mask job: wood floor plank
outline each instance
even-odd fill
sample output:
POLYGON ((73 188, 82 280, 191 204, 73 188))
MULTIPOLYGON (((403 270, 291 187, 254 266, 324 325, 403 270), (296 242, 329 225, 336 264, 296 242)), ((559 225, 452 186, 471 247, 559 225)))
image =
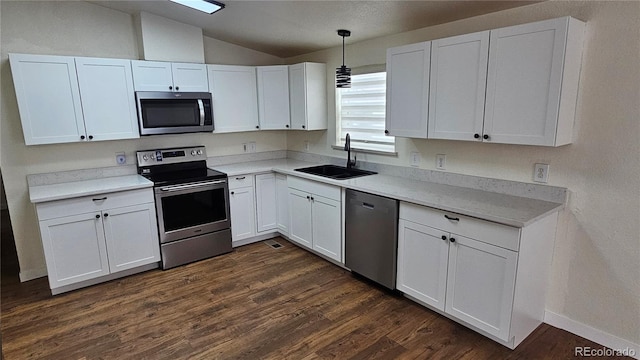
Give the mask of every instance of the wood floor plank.
POLYGON ((324 260, 282 239, 277 239, 284 247, 277 249, 258 243, 241 247, 228 254, 165 271, 155 270, 51 297, 46 278, 21 284, 14 276, 2 273, 1 324, 3 357, 8 360, 19 359, 303 359, 564 359, 573 357, 574 346, 601 347, 592 342, 544 324, 514 351, 508 349, 395 293, 389 292, 351 275, 348 271, 324 260))

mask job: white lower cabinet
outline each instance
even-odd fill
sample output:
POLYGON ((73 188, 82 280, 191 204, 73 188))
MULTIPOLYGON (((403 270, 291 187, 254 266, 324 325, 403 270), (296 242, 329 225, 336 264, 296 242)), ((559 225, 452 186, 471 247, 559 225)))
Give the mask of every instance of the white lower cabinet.
POLYGON ((254 184, 253 179, 253 175, 243 175, 239 176, 229 177, 229 189, 230 209, 232 236, 232 243, 235 243, 234 246, 238 246, 238 241, 250 238, 256 236, 256 206, 254 184))
POLYGON ((339 187, 324 184, 295 177, 289 176, 287 180, 289 189, 289 198, 290 230, 289 235, 290 239, 325 256, 338 262, 342 262, 341 209, 341 191, 339 187))
POLYGON ((142 189, 40 203, 36 205, 41 235, 46 261, 50 286, 54 294, 95 283, 81 283, 120 272, 159 262, 160 255, 155 208, 152 189, 142 189))
POLYGON ((405 294, 427 306, 486 335, 508 347, 514 348, 542 322, 544 316, 545 294, 554 241, 557 213, 549 215, 521 229, 407 203, 401 203, 400 211, 398 247, 397 288, 405 294))
POLYGON ((265 174, 259 174, 255 175, 255 187, 256 205, 257 233, 272 231, 277 228, 276 194, 276 177, 274 173, 267 173, 265 174))
POLYGON ((289 214, 288 195, 287 176, 282 174, 276 174, 276 216, 277 230, 282 234, 289 237, 289 214))

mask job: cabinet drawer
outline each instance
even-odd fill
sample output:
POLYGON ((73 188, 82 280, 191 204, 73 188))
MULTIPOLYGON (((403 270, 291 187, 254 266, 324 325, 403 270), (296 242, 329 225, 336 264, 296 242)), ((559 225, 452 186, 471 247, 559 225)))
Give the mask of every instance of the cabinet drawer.
POLYGON ((289 188, 293 188, 302 191, 331 199, 338 201, 342 200, 341 199, 341 191, 340 187, 321 183, 314 181, 304 179, 293 176, 287 176, 287 183, 289 188))
POLYGON ((36 205, 37 214, 40 221, 50 219, 102 210, 154 202, 154 196, 152 188, 141 189, 117 192, 99 194, 95 195, 41 203, 36 205))
POLYGON ((246 175, 229 176, 228 180, 229 188, 230 189, 235 189, 245 187, 253 187, 254 183, 254 176, 252 175, 248 175, 244 174, 246 175))
POLYGON ((399 218, 432 227, 448 232, 464 236, 507 249, 515 251, 518 251, 519 247, 520 229, 513 227, 461 215, 455 213, 438 210, 424 206, 401 202, 399 218), (448 220, 445 215, 451 218, 460 220, 448 220))

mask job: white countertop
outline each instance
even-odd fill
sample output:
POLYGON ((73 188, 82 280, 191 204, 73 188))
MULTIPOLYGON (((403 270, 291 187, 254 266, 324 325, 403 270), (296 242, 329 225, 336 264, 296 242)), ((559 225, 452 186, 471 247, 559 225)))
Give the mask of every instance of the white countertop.
POLYGON ((38 203, 84 196, 95 195, 105 193, 129 190, 153 187, 153 182, 139 175, 127 175, 97 179, 68 182, 56 184, 35 186, 29 187, 30 202, 34 203, 38 203))
POLYGON ((509 195, 462 187, 427 182, 380 174, 360 177, 346 180, 337 180, 295 171, 295 169, 319 164, 289 159, 271 160, 212 166, 217 170, 227 173, 229 177, 237 175, 272 171, 366 192, 469 216, 516 227, 523 227, 551 213, 562 209, 564 204, 509 195))

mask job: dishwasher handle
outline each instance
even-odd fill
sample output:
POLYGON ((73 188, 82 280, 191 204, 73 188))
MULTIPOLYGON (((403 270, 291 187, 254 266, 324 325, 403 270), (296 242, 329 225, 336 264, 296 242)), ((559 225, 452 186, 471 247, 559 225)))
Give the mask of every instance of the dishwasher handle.
POLYGON ((370 210, 374 210, 375 206, 372 204, 368 204, 370 203, 363 202, 362 204, 362 208, 363 207, 370 210))

